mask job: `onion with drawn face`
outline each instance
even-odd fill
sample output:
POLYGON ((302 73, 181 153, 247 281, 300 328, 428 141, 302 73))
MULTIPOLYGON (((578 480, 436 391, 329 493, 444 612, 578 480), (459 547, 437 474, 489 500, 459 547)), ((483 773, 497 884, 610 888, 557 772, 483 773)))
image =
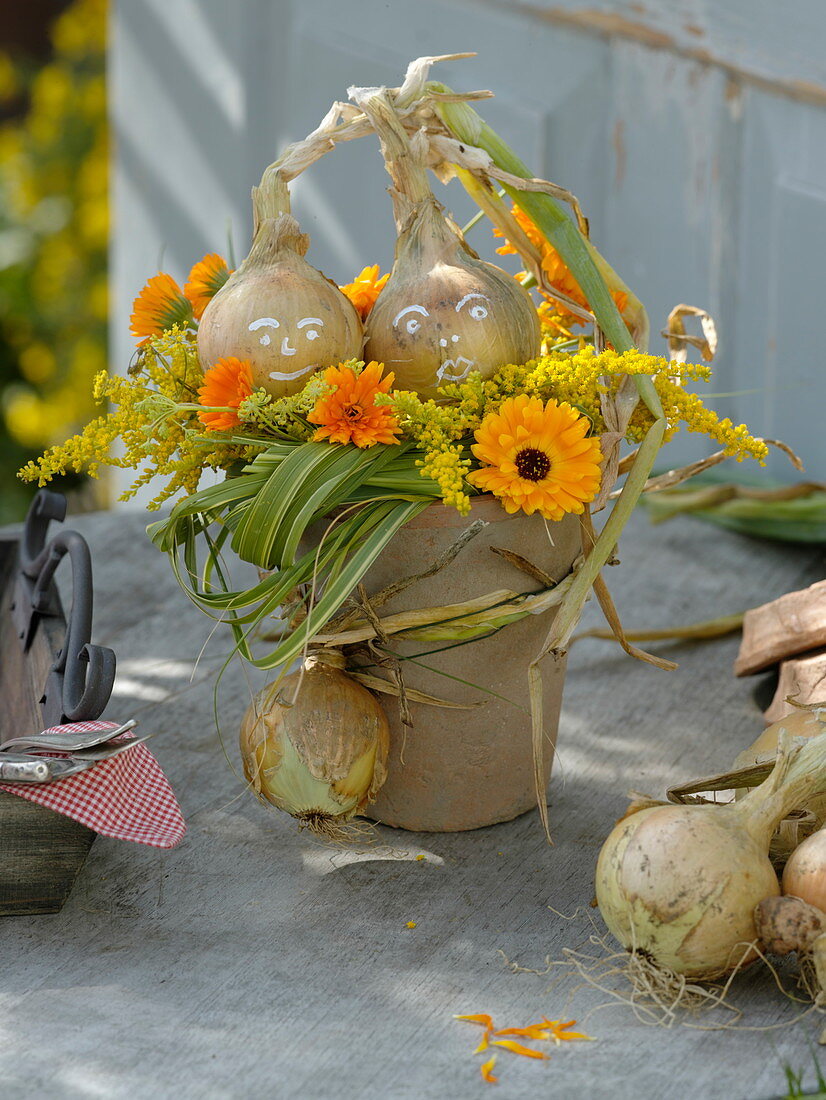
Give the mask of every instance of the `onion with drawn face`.
POLYGON ((394 268, 367 321, 365 355, 368 360, 376 360, 395 372, 395 388, 414 390, 424 398, 438 398, 438 388, 449 383, 464 381, 472 370, 490 378, 502 365, 524 362, 539 354, 540 324, 530 295, 517 281, 497 266, 477 259, 431 204, 423 204, 410 229, 399 235, 394 268))
POLYGON ((339 289, 303 259, 309 243, 292 216, 286 214, 262 221, 248 257, 209 303, 200 322, 198 334, 199 357, 204 371, 223 357, 233 356, 251 363, 254 383, 278 398, 300 391, 314 371, 362 355, 363 331, 357 311, 339 289))

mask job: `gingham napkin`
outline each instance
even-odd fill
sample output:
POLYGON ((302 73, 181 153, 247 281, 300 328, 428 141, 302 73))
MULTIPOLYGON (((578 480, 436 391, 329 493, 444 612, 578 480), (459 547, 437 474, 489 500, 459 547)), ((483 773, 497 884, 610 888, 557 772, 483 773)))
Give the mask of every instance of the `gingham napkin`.
MULTIPOLYGON (((183 838, 186 827, 180 808, 169 783, 154 756, 144 743, 138 745, 86 771, 59 781, 43 784, 0 784, 0 789, 44 806, 79 822, 102 835, 162 848, 173 848, 183 838)), ((89 721, 51 727, 48 732, 83 732, 116 728, 117 722, 89 721)))

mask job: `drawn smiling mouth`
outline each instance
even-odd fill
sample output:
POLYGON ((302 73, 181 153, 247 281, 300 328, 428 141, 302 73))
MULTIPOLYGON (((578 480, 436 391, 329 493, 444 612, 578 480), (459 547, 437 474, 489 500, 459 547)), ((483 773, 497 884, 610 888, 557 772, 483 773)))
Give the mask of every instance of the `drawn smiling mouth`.
POLYGON ((269 378, 273 380, 282 381, 290 381, 299 378, 301 376, 317 369, 318 364, 311 364, 291 373, 285 373, 273 371, 269 373, 269 378))
POLYGON ((476 361, 459 355, 455 359, 451 358, 443 361, 436 373, 439 381, 456 382, 462 381, 468 374, 476 361))

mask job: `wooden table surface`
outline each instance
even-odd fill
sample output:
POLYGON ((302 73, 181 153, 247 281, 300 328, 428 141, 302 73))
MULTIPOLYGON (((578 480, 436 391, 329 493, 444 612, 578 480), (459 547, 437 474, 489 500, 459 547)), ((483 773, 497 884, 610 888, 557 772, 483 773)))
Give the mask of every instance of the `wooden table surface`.
MULTIPOLYGON (((535 811, 507 824, 464 834, 410 834, 385 828, 371 851, 331 850, 298 832, 290 818, 259 806, 236 775, 235 730, 250 693, 245 670, 235 663, 223 676, 219 705, 228 764, 213 721, 213 684, 228 637, 216 635, 195 667, 211 625, 180 593, 165 560, 144 538, 144 515, 120 512, 69 519, 92 545, 96 597, 93 641, 115 648, 120 670, 107 718, 138 717, 180 798, 190 828, 183 844, 169 853, 99 837, 60 915, 3 920, 0 1069, 4 1095, 71 1097, 267 1097, 325 1100, 509 1097, 768 1100, 786 1094, 784 1063, 814 1082, 812 1054, 822 1023, 812 1015, 792 1027, 764 1028, 793 1020, 799 1008, 778 993, 769 973, 754 967, 736 981, 731 998, 744 1012, 740 1031, 650 1027, 562 969, 545 976, 509 970, 502 957, 540 971, 567 948, 590 950, 594 864, 599 848, 632 788, 661 797, 666 785, 726 768, 763 727, 754 692, 759 680, 734 680, 737 636, 704 644, 658 644, 681 668, 668 674, 626 658, 611 642, 582 641, 571 652, 550 808, 555 847, 546 846, 535 811), (480 1029, 453 1021, 453 1013, 491 1013, 498 1026, 521 1026, 542 1017, 573 1019, 598 1042, 568 1044, 543 1063, 500 1053, 498 1086, 483 1084, 474 1050, 480 1029)), ((823 551, 750 541, 683 518, 656 529, 638 514, 621 542, 621 568, 609 570, 609 582, 627 628, 684 624, 744 609, 824 578, 823 551)), ((588 606, 585 624, 599 624, 598 608, 588 606)))

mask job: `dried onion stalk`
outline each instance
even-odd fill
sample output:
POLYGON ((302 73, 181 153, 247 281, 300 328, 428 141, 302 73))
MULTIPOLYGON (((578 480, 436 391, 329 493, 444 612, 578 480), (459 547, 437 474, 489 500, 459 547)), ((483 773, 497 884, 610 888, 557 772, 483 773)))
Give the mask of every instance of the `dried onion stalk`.
POLYGON ((304 259, 310 242, 290 213, 286 186, 272 173, 265 175, 260 188, 254 189, 255 235, 249 255, 208 304, 198 327, 198 352, 204 371, 224 357, 232 356, 250 362, 255 388, 261 387, 276 398, 300 391, 315 370, 361 356, 363 337, 362 323, 355 308, 338 287, 304 259))

